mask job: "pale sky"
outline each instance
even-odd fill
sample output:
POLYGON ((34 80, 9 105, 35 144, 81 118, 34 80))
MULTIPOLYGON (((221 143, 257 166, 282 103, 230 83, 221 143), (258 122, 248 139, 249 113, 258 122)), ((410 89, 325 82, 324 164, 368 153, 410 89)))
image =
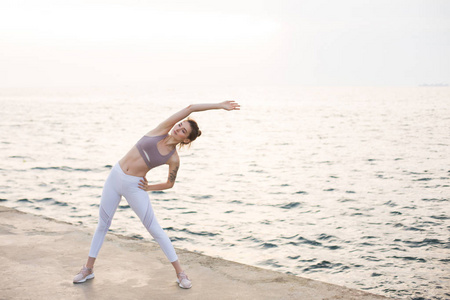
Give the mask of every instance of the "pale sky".
POLYGON ((156 84, 165 86, 182 85, 334 85, 360 86, 385 85, 408 85, 450 83, 450 1, 446 0, 236 0, 219 1, 211 0, 172 1, 103 0, 0 0, 0 87, 26 87, 136 85, 156 84))

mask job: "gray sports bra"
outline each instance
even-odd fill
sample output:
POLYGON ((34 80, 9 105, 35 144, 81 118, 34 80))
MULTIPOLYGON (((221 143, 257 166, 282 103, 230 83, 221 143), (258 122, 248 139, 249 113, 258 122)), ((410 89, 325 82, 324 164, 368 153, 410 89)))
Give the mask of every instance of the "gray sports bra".
POLYGON ((136 145, 139 152, 147 165, 150 169, 154 168, 163 164, 172 156, 176 149, 174 149, 167 155, 161 155, 157 147, 157 143, 161 140, 165 138, 168 134, 164 135, 158 136, 144 136, 138 141, 136 145))

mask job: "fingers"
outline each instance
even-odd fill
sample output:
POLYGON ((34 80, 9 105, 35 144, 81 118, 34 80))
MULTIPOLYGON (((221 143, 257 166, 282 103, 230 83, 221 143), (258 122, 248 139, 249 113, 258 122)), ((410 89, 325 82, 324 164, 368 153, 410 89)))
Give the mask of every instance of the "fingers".
POLYGON ((229 110, 240 110, 240 106, 237 102, 233 100, 231 100, 227 101, 227 102, 229 106, 229 110))
POLYGON ((148 182, 145 178, 145 177, 142 179, 141 179, 138 185, 139 188, 145 190, 147 190, 148 186, 148 182))

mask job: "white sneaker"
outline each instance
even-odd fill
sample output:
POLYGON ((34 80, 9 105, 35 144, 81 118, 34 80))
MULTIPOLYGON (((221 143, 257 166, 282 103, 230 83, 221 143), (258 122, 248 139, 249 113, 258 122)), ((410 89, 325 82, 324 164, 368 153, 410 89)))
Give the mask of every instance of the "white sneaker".
POLYGON ((78 274, 74 277, 73 282, 74 283, 82 283, 89 279, 93 279, 95 277, 93 272, 93 268, 88 268, 85 266, 83 266, 83 267, 78 274))
POLYGON ((177 278, 177 282, 181 288, 188 289, 192 287, 192 284, 187 275, 186 275, 183 270, 181 273, 177 274, 178 280, 177 278))

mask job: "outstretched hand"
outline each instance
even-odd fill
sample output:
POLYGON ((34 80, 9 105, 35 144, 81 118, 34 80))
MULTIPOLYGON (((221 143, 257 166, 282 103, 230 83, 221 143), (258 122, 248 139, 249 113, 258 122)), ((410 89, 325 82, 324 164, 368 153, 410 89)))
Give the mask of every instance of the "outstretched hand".
POLYGON ((240 110, 240 106, 239 104, 232 100, 230 101, 225 101, 221 103, 223 107, 223 109, 230 111, 233 110, 240 110))

